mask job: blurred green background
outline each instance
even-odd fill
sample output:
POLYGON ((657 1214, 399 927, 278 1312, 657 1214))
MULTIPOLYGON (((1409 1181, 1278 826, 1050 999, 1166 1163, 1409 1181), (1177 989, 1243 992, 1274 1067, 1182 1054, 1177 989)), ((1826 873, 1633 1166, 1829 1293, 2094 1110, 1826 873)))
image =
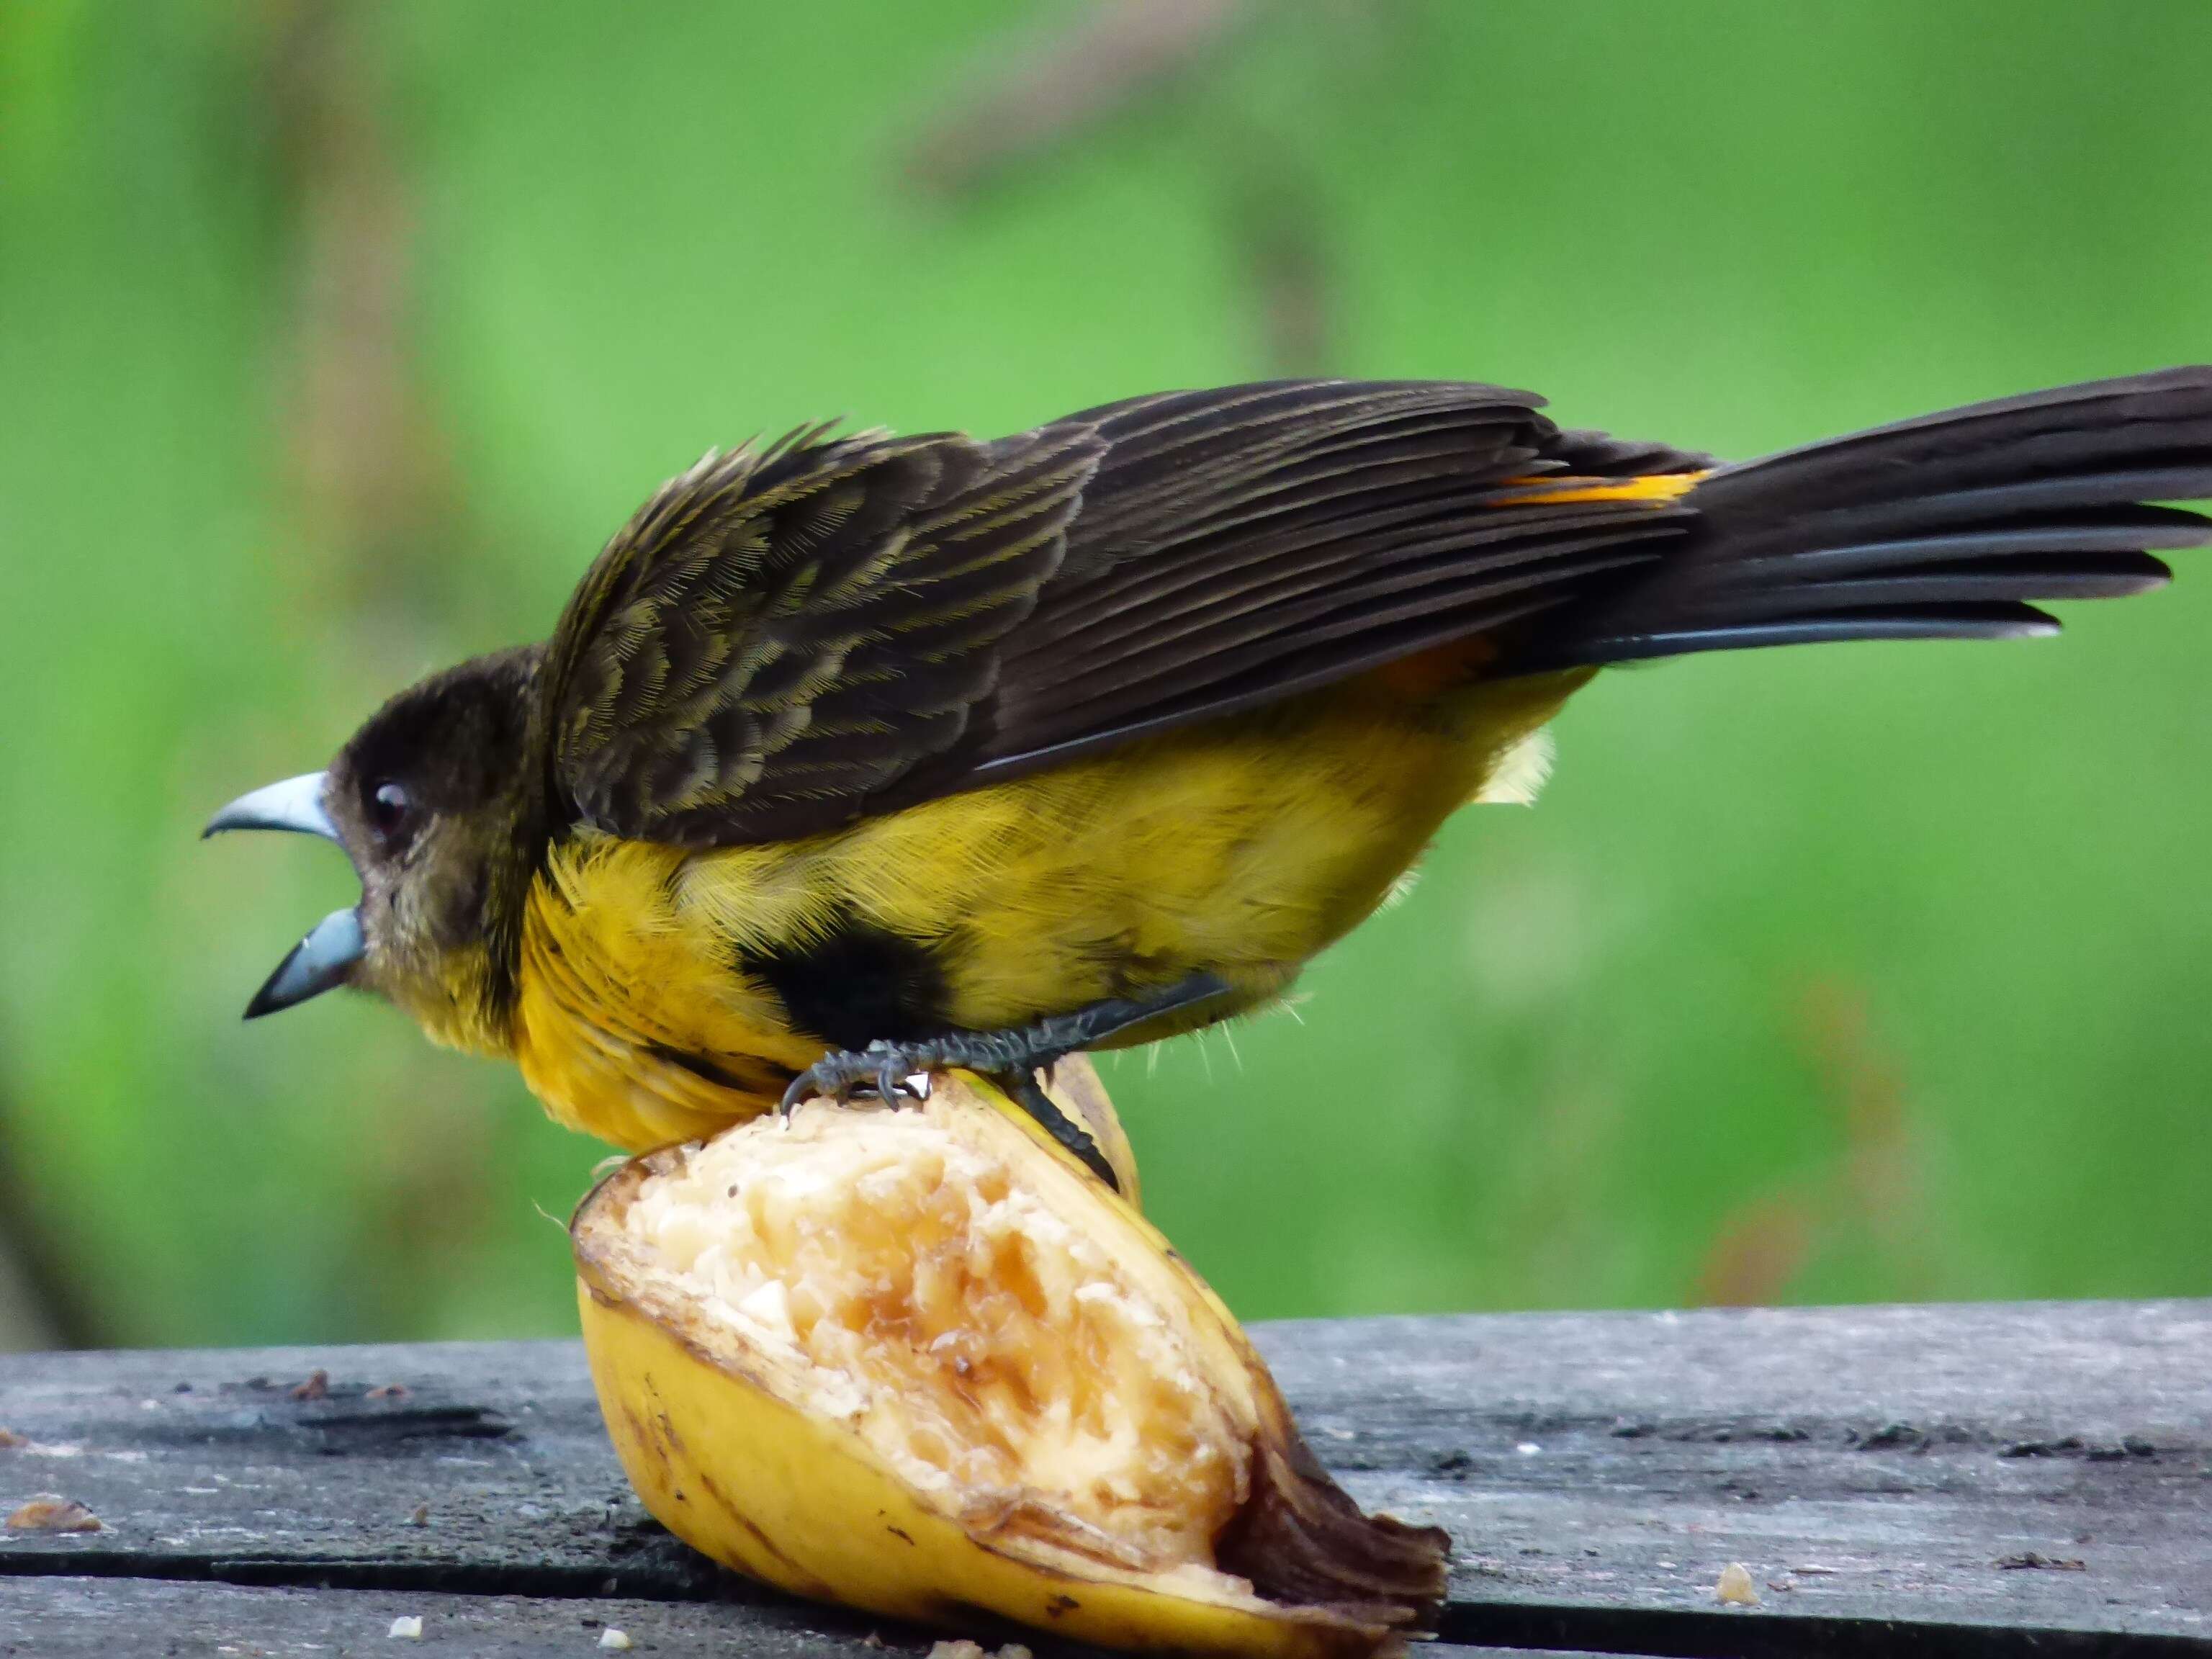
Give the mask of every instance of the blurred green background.
MULTIPOLYGON (((207 812, 241 788, 314 767, 391 689, 463 654, 542 634, 596 546, 658 481, 709 447, 822 416, 999 433, 1124 393, 1301 371, 1486 379, 1544 389, 1564 419, 1744 455, 1966 399, 2212 356, 2212 7, 2193 0, 1930 6, 1926 0, 1486 5, 1468 0, 958 0, 700 7, 11 0, 0 15, 0 1343, 200 1343, 562 1332, 574 1319, 559 1228, 602 1149, 551 1127, 507 1070, 434 1052, 390 1011, 343 997, 252 1027, 237 1012, 280 951, 352 888, 342 860, 310 841, 194 841, 207 812)), ((1471 810, 1445 830, 1419 891, 1316 966, 1301 1010, 1105 1070, 1131 1126, 1157 1218, 1243 1315, 1727 1301, 2212 1293, 2211 570, 2149 600, 2075 610, 2055 645, 1848 647, 1705 659, 1607 677, 1559 722, 1560 769, 1539 808, 1471 810)))

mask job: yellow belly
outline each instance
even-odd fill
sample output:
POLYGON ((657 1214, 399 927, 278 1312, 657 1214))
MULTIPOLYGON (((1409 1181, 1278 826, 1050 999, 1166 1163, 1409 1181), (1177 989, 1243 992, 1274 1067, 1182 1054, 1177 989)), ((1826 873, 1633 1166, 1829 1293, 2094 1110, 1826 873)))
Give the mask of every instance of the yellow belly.
POLYGON ((801 842, 696 852, 580 833, 559 848, 530 896, 520 964, 514 1050, 529 1085, 559 1121, 635 1150, 706 1134, 769 1108, 790 1077, 823 1054, 824 1042, 794 1031, 774 992, 738 969, 737 959, 818 939, 851 920, 925 946, 945 975, 949 1023, 969 1030, 1004 1029, 1212 971, 1232 994, 1129 1034, 1146 1042, 1269 1002, 1287 988, 1306 960, 1369 915, 1418 857, 1445 816, 1480 792, 1500 763, 1588 677, 1579 672, 1407 697, 1404 677, 1385 675, 1133 744, 1036 775, 943 799, 801 842))

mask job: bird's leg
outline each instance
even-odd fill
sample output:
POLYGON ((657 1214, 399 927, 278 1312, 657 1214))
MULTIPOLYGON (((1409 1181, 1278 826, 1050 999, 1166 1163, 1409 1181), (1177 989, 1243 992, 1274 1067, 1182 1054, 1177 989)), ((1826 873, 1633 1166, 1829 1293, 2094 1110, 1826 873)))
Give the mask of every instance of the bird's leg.
POLYGON ((842 1102, 863 1089, 890 1103, 908 1088, 906 1079, 949 1066, 969 1070, 990 1077, 1064 1146, 1110 1186, 1119 1186, 1091 1138, 1051 1102, 1037 1077, 1068 1054, 1085 1049, 1146 1020, 1224 994, 1231 988, 1212 973, 1200 973, 1159 991, 1139 997, 1105 999, 1066 1014, 1046 1017, 1025 1027, 994 1031, 951 1031, 915 1042, 872 1042, 866 1050, 831 1053, 793 1079, 780 1107, 787 1116, 804 1100, 818 1096, 842 1102))
POLYGON ((1006 1075, 997 1079, 1014 1102, 1036 1120, 1052 1138, 1113 1190, 1121 1190, 1117 1176, 1091 1136, 1082 1127, 1062 1112, 1042 1087, 1035 1071, 1006 1075))

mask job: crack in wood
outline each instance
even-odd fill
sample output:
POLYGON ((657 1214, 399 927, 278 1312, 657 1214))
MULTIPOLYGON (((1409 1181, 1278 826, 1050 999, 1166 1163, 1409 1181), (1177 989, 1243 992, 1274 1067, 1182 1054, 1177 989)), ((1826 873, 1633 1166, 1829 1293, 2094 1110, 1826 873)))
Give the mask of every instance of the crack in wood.
MULTIPOLYGON (((1565 1608, 1455 1600, 1446 1603, 1436 1636, 1443 1644, 1650 1659, 2208 1659, 2212 1639, 2179 1636, 1666 1609, 1565 1608)), ((309 1564, 280 1559, 220 1559, 148 1554, 106 1559, 58 1550, 0 1553, 0 1577, 103 1577, 357 1592, 396 1592, 586 1601, 619 1598, 652 1602, 720 1603, 738 1610, 790 1607, 791 1600, 703 1562, 695 1583, 678 1589, 656 1575, 629 1583, 622 1573, 512 1565, 493 1568, 373 1562, 309 1564)), ((884 1623, 841 1610, 818 1609, 819 1616, 872 1630, 884 1623)))
POLYGON ((1534 1607, 1518 1604, 1454 1604, 1447 1609, 1437 1635, 1443 1643, 1651 1659, 2204 1659, 2212 1653, 2212 1639, 2180 1636, 1765 1615, 1753 1612, 1534 1607))

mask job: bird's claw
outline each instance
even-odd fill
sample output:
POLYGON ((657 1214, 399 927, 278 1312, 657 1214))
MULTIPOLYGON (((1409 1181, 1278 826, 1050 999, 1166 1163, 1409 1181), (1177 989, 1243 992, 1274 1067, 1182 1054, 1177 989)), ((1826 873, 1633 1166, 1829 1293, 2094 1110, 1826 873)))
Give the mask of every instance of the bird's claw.
POLYGON ((864 1051, 843 1051, 829 1054, 794 1078, 780 1101, 779 1113, 787 1121, 804 1101, 819 1097, 841 1104, 849 1102, 858 1091, 871 1091, 886 1104, 896 1104, 902 1094, 918 1101, 928 1098, 928 1073, 933 1065, 943 1063, 915 1045, 901 1045, 878 1040, 864 1051))
POLYGON ((793 1079, 778 1108, 787 1124, 799 1104, 817 1097, 843 1104, 861 1091, 872 1092, 886 1104, 896 1104, 902 1094, 920 1102, 928 1099, 931 1073, 951 1066, 973 1071, 992 1079, 1110 1188, 1119 1190, 1119 1179, 1090 1134, 1066 1117, 1046 1094, 1038 1079, 1070 1051, 1053 1044, 1021 1041, 1019 1034, 963 1033, 933 1042, 896 1043, 878 1040, 865 1049, 830 1054, 793 1079))

